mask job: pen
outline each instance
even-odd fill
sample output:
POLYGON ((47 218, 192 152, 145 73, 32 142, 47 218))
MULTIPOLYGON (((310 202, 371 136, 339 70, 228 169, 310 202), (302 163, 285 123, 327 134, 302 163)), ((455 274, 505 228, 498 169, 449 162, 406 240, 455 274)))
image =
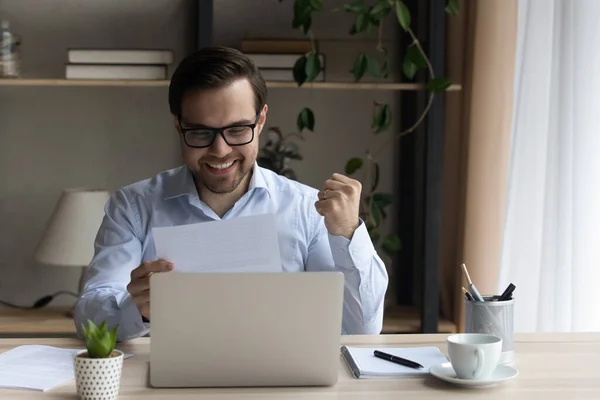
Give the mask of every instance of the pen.
POLYGON ((462 291, 464 292, 467 299, 468 300, 473 301, 474 299, 470 293, 463 287, 462 286, 462 291))
POLYGON ((509 285, 498 299, 498 301, 505 301, 510 299, 515 288, 515 285, 511 283, 509 285))
POLYGON ((394 363, 417 369, 422 368, 424 368, 421 364, 396 356, 376 350, 374 352, 375 357, 377 357, 394 363))

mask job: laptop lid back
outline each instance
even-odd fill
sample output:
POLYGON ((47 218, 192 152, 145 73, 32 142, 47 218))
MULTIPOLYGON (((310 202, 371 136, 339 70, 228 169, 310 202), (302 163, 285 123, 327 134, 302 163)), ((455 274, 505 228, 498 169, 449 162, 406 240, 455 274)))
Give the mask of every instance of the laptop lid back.
POLYGON ((334 385, 338 377, 344 282, 343 274, 336 272, 194 274, 171 272, 151 275, 151 323, 150 384, 155 387, 301 386, 311 385, 334 385))

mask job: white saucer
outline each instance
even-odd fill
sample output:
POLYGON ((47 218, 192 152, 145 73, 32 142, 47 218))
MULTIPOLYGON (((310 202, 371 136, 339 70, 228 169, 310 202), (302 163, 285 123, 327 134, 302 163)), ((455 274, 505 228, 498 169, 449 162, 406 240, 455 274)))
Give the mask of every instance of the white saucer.
POLYGON ((434 376, 440 379, 453 384, 465 387, 474 388, 483 388, 492 386, 504 381, 515 378, 520 372, 516 369, 507 365, 499 364, 495 370, 489 378, 485 380, 475 380, 461 379, 457 377, 455 372, 452 367, 451 363, 447 362, 442 364, 436 365, 430 368, 430 373, 434 376))

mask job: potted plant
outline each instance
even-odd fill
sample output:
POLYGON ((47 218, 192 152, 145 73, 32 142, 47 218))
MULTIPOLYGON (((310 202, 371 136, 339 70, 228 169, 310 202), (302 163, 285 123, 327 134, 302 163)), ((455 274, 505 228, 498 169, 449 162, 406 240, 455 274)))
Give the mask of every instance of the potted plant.
POLYGON ((123 352, 115 349, 118 326, 108 332, 106 320, 98 327, 89 319, 88 326, 82 325, 86 349, 77 353, 74 359, 77 393, 82 400, 103 399, 109 400, 116 399, 119 392, 122 367, 124 356, 123 352))

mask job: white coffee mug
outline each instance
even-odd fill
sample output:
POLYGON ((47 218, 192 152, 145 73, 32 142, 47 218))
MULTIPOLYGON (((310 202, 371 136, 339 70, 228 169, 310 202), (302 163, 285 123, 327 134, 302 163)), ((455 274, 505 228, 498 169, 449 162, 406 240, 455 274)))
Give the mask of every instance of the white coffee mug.
POLYGON ((498 364, 502 349, 502 340, 500 337, 488 334, 466 333, 452 335, 447 338, 448 354, 453 368, 456 373, 458 378, 472 380, 484 380, 489 378, 498 364))

